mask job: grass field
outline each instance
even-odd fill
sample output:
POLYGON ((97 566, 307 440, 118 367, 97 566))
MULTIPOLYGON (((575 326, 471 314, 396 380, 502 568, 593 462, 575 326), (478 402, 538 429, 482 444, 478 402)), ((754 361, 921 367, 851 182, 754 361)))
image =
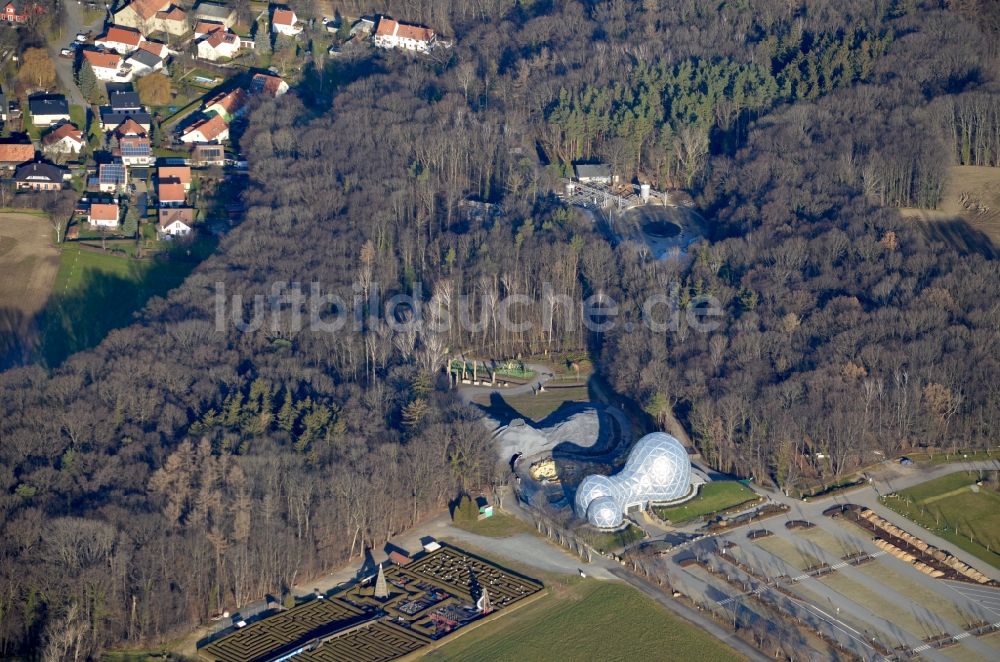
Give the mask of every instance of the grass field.
POLYGON ((856 604, 864 607, 877 616, 902 628, 920 639, 940 633, 941 627, 914 613, 910 605, 902 605, 883 595, 874 587, 860 583, 841 572, 835 572, 822 577, 820 581, 856 604))
POLYGON ((857 542, 853 541, 845 534, 838 537, 817 526, 811 529, 803 529, 796 531, 796 535, 804 540, 804 548, 809 551, 814 546, 823 550, 828 554, 839 557, 858 552, 861 548, 857 542))
POLYGON ((980 472, 959 471, 900 492, 898 497, 887 497, 882 500, 886 506, 995 567, 1000 568, 1000 554, 996 553, 1000 545, 1000 494, 987 486, 976 488, 975 483, 979 480, 980 472))
POLYGON ((699 629, 677 618, 651 599, 626 585, 583 581, 563 587, 554 587, 550 594, 494 622, 466 633, 428 655, 426 659, 455 661, 506 660, 521 662, 559 660, 565 662, 600 660, 698 660, 702 662, 742 659, 739 655, 699 629))
POLYGON ((513 516, 496 509, 492 517, 474 522, 466 522, 458 520, 453 521, 452 525, 468 532, 489 537, 508 537, 522 533, 536 533, 535 529, 513 516))
POLYGON ((963 251, 980 252, 990 256, 1000 254, 1000 168, 976 166, 954 166, 949 169, 949 176, 944 189, 942 203, 938 210, 902 209, 900 214, 919 223, 930 238, 944 241, 963 251))
POLYGON ((952 626, 951 632, 958 632, 954 628, 964 629, 974 619, 974 615, 963 613, 953 601, 946 598, 947 594, 932 590, 904 576, 902 572, 893 567, 893 560, 884 558, 873 562, 858 566, 858 570, 875 581, 889 587, 938 617, 945 620, 952 626))
POLYGON ((47 218, 40 214, 5 212, 0 214, 0 277, 0 368, 19 363, 32 353, 37 342, 37 333, 34 321, 36 316, 45 306, 53 286, 59 266, 59 251, 53 244, 53 231, 47 218))
POLYGON ((714 481, 703 486, 696 497, 682 505, 666 508, 653 508, 656 515, 662 519, 668 520, 675 525, 687 522, 700 517, 711 514, 752 501, 758 498, 754 492, 737 481, 714 481))
POLYGON ((787 540, 774 536, 754 540, 753 544, 776 556, 797 569, 801 570, 818 565, 821 560, 808 552, 806 547, 798 546, 787 540))
POLYGON ((39 354, 43 363, 50 366, 59 364, 72 353, 96 345, 112 329, 127 325, 132 319, 133 313, 140 309, 150 297, 164 294, 181 283, 194 266, 193 262, 133 260, 119 254, 90 251, 77 246, 63 247, 52 293, 42 317, 42 336, 39 354))

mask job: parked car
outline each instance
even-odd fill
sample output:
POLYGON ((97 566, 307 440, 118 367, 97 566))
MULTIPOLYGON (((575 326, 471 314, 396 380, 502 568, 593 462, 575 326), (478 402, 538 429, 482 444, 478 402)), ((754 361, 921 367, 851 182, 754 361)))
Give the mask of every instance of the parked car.
POLYGON ((88 38, 84 33, 78 33, 76 36, 76 41, 81 42, 86 42, 88 38))
POLYGON ((60 57, 71 59, 73 58, 73 50, 69 48, 62 48, 59 54, 60 57))

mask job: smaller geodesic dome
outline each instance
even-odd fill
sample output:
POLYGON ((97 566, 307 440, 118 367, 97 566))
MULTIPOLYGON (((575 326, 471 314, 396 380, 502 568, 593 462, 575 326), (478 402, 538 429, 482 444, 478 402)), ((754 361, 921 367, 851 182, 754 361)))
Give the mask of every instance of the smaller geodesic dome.
POLYGON ((589 475, 579 484, 575 499, 576 511, 581 518, 585 517, 592 525, 602 528, 612 528, 622 524, 625 511, 634 506, 644 506, 650 502, 664 502, 675 501, 691 494, 692 471, 690 461, 682 444, 672 436, 661 432, 645 435, 633 448, 623 469, 613 476, 589 475))
POLYGON ((609 496, 603 496, 597 498, 590 502, 586 514, 588 521, 598 528, 613 528, 618 526, 622 523, 624 515, 618 502, 613 498, 609 496))

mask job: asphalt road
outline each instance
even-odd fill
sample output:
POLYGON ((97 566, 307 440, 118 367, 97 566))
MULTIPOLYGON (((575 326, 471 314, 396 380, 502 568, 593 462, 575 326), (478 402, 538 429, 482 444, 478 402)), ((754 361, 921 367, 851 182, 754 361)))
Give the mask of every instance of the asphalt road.
POLYGON ((49 42, 48 47, 49 53, 53 60, 60 88, 71 105, 78 105, 86 107, 87 103, 75 82, 74 69, 74 60, 60 57, 58 52, 72 43, 79 32, 92 29, 96 35, 103 28, 103 16, 88 25, 84 23, 82 7, 74 0, 67 0, 64 4, 65 10, 64 14, 65 18, 62 28, 62 39, 58 42, 49 42))

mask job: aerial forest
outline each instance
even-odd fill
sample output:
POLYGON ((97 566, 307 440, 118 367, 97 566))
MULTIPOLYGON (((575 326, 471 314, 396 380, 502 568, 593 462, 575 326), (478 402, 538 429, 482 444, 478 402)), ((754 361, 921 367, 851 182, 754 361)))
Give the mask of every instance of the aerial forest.
MULTIPOLYGON (((23 365, 0 374, 0 656, 78 660, 114 646, 138 646, 176 636, 222 612, 268 594, 278 595, 441 511, 455 496, 506 481, 478 412, 450 393, 445 365, 460 353, 489 360, 588 353, 601 377, 658 421, 674 416, 714 467, 782 487, 839 476, 885 455, 921 448, 985 447, 1000 428, 1000 268, 987 252, 962 250, 930 238, 895 209, 938 206, 949 165, 1000 166, 999 20, 993 3, 919 0, 599 1, 592 0, 333 3, 345 17, 380 12, 429 25, 454 41, 454 48, 429 58, 352 48, 337 58, 307 58, 293 95, 255 100, 238 144, 250 165, 244 216, 180 287, 146 305, 133 322, 53 368, 23 365), (644 244, 610 241, 590 217, 555 196, 574 161, 607 161, 623 178, 686 191, 708 222, 708 240, 693 248, 692 260, 655 260, 644 244), (287 299, 253 326, 254 300, 272 300, 276 283, 318 286, 350 300, 417 292, 423 315, 362 305, 361 322, 336 332, 297 322, 303 312, 287 299), (718 328, 706 334, 683 325, 664 334, 643 323, 645 301, 673 290, 681 308, 708 294, 722 305, 718 328), (594 332, 561 300, 613 299, 620 318, 612 329, 594 332), (512 309, 527 331, 500 322, 497 305, 513 295, 540 303, 512 309), (437 325, 434 316, 458 317, 464 299, 474 323, 437 325), (220 291, 227 307, 218 325, 220 291)), ((305 20, 319 15, 310 2, 291 3, 305 20)))

